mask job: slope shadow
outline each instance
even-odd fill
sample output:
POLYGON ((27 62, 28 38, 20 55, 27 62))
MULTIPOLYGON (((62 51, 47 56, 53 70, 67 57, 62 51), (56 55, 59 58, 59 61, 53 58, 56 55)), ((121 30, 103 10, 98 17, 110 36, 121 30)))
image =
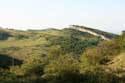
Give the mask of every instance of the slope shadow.
POLYGON ((3 68, 9 68, 9 66, 14 66, 23 64, 22 63, 22 61, 11 57, 5 54, 0 54, 0 67, 3 68))

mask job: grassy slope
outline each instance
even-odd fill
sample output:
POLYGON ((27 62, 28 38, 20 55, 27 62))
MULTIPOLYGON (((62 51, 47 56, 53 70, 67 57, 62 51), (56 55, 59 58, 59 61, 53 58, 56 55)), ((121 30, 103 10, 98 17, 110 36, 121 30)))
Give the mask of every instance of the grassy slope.
POLYGON ((6 54, 12 57, 17 58, 22 60, 23 58, 23 60, 27 57, 34 54, 34 55, 37 54, 47 53, 47 49, 51 47, 52 45, 53 47, 53 43, 51 42, 56 42, 56 44, 60 45, 60 41, 61 43, 62 44, 64 40, 63 39, 68 42, 68 40, 65 40, 71 37, 72 36, 83 42, 90 42, 90 43, 94 41, 102 41, 102 40, 87 33, 81 32, 70 28, 66 28, 66 29, 59 30, 55 29, 39 30, 32 30, 24 31, 8 29, 0 29, 0 31, 9 33, 11 35, 7 37, 9 38, 5 40, 0 40, 0 53, 2 54, 6 54))
POLYGON ((125 53, 122 53, 120 54, 115 57, 114 58, 109 64, 108 66, 114 71, 119 70, 124 70, 125 72, 125 53))

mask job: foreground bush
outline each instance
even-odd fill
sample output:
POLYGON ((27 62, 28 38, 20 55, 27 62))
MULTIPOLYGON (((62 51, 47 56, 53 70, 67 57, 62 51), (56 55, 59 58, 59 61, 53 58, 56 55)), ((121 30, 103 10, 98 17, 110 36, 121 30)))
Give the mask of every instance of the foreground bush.
POLYGON ((65 56, 61 56, 57 58, 57 59, 53 61, 49 64, 46 66, 45 65, 44 73, 45 73, 42 77, 46 79, 49 83, 79 83, 80 81, 80 80, 79 65, 77 60, 75 60, 72 56, 68 55, 63 55, 65 56))

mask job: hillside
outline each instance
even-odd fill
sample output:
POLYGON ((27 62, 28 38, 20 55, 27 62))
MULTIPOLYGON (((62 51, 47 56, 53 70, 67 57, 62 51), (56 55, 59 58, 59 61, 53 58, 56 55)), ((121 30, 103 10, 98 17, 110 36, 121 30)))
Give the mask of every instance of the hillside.
MULTIPOLYGON (((67 28, 60 30, 55 29, 39 30, 32 30, 24 31, 9 29, 2 29, 1 27, 0 32, 0 52, 4 54, 11 55, 9 56, 15 57, 22 60, 23 59, 24 59, 31 54, 36 52, 40 52, 37 50, 43 50, 45 53, 45 50, 49 50, 47 49, 54 45, 61 47, 63 50, 68 49, 71 51, 69 52, 74 52, 81 53, 86 47, 96 45, 101 41, 102 41, 102 39, 94 35, 71 28, 67 28), (73 47, 71 46, 76 47, 73 49, 69 49, 73 47), (26 51, 22 53, 23 50, 28 50, 26 51), (72 46, 74 45, 72 44, 78 44, 76 45, 72 46), (80 52, 79 50, 83 49, 80 52), (77 52, 78 50, 79 52, 77 52), (64 44, 66 45, 63 45, 64 44), (73 45, 70 45, 71 44, 73 45), (81 46, 78 46, 79 45, 81 46), (75 50, 77 51, 74 51, 75 50)), ((106 36, 108 38, 109 36, 113 38, 114 37, 117 35, 108 34, 108 32, 106 36)), ((101 34, 101 31, 100 32, 101 34)))
MULTIPOLYGON (((56 29, 37 30, 32 30, 24 31, 9 29, 0 29, 0 53, 3 54, 10 55, 8 56, 14 57, 18 59, 23 60, 30 55, 34 54, 38 54, 42 52, 41 51, 43 51, 43 53, 47 55, 47 51, 53 46, 57 46, 59 48, 65 53, 67 52, 67 50, 71 53, 79 55, 80 54, 84 51, 86 47, 95 46, 101 41, 103 40, 102 38, 92 34, 75 29, 71 27, 60 30, 56 29)), ((96 34, 97 31, 100 35, 106 34, 105 37, 109 39, 116 37, 117 37, 117 35, 100 31, 98 30, 99 31, 94 30, 96 34)), ((93 28, 92 30, 88 29, 89 31, 93 31, 93 28)))
POLYGON ((34 30, 21 31, 21 30, 6 29, 0 28, 0 72, 1 76, 0 77, 0 81, 3 83, 8 83, 11 81, 16 83, 20 82, 37 83, 42 83, 40 82, 47 83, 121 83, 125 81, 124 78, 125 69, 124 65, 125 45, 125 37, 124 32, 122 35, 118 35, 107 32, 102 31, 90 28, 84 26, 72 25, 73 26, 69 26, 69 28, 65 28, 60 30, 56 29, 34 30))

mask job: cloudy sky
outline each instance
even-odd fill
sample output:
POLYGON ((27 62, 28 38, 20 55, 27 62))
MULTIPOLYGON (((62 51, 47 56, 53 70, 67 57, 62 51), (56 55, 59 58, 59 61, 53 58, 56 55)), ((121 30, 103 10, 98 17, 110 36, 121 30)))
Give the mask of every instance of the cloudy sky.
POLYGON ((78 25, 82 25, 90 27, 95 28, 102 30, 109 31, 107 32, 119 33, 123 30, 125 30, 125 0, 0 0, 0 26, 3 27, 7 28, 24 29, 44 29, 49 27, 52 28, 59 28, 68 27, 68 25, 76 24, 78 25))

